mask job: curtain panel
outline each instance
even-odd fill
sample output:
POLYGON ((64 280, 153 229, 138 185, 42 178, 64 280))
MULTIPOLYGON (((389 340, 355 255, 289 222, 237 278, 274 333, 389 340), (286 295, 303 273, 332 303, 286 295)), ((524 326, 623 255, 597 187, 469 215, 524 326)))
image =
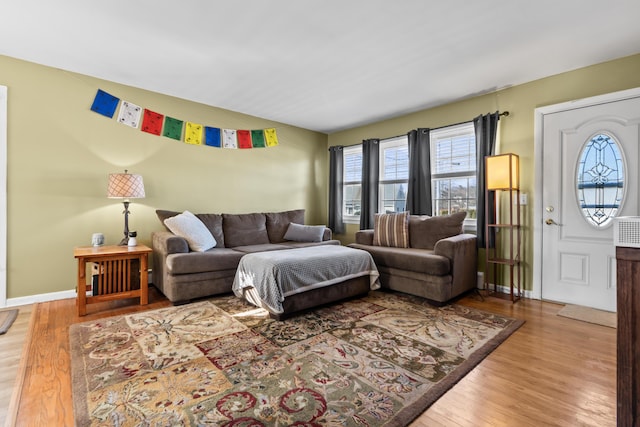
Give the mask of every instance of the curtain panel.
POLYGON ((476 143, 477 179, 477 199, 476 204, 477 226, 477 246, 485 249, 486 239, 489 238, 489 247, 494 247, 495 243, 492 236, 486 236, 486 223, 495 223, 495 211, 490 207, 494 206, 495 196, 495 192, 490 192, 487 200, 485 200, 485 190, 486 186, 485 177, 485 156, 490 156, 495 154, 495 147, 498 123, 500 115, 499 112, 478 116, 473 120, 475 132, 476 143), (488 216, 485 214, 485 207, 489 205, 488 216))
POLYGON ((363 140, 362 147, 362 175, 360 229, 372 229, 374 226, 374 216, 377 211, 378 204, 379 170, 379 139, 363 140))
POLYGON ((406 210, 415 215, 432 215, 432 198, 430 148, 430 129, 426 128, 419 128, 408 133, 409 171, 406 210))
POLYGON ((334 146, 329 148, 330 155, 329 168, 329 198, 328 227, 336 234, 344 234, 345 230, 345 226, 343 220, 343 185, 344 181, 343 172, 343 146, 334 146))

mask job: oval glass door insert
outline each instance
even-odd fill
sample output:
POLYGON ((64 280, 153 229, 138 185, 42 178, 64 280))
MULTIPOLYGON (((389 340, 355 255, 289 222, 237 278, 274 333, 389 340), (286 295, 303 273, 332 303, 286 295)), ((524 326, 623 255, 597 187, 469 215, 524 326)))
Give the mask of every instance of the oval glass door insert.
POLYGON ((600 228, 607 227, 617 215, 623 200, 625 177, 625 171, 620 146, 613 136, 603 133, 598 133, 587 141, 579 157, 576 185, 579 207, 585 219, 590 225, 600 228))

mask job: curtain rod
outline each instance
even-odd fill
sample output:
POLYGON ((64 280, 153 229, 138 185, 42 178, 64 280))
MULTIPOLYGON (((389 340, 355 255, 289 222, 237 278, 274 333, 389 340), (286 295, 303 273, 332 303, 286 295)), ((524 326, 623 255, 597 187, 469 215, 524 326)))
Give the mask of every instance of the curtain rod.
MULTIPOLYGON (((446 125, 434 128, 429 128, 430 131, 443 129, 446 128, 460 125, 468 123, 473 121, 473 119, 453 124, 446 125)), ((501 116, 507 117, 510 115, 509 111, 506 111, 499 113, 499 117, 503 117, 501 116)), ((390 139, 394 138, 403 137, 407 135, 408 134, 400 134, 402 135, 392 136, 394 137, 384 138, 386 139, 390 139)))
MULTIPOLYGON (((465 121, 453 124, 442 126, 435 128, 428 128, 431 130, 429 131, 443 129, 449 127, 456 126, 471 122, 473 121, 473 119, 471 120, 465 121)), ((507 117, 511 114, 508 110, 503 112, 499 113, 499 117, 507 117)), ((383 139, 389 139, 403 137, 407 135, 406 133, 404 134, 398 135, 390 137, 383 139)), ((361 145, 361 143, 357 144, 353 144, 349 146, 361 145)))

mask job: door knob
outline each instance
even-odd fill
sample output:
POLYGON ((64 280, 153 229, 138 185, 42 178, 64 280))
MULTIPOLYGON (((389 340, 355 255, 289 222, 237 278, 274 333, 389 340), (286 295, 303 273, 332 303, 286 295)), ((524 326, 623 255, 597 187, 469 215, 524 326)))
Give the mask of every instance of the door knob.
POLYGON ((559 225, 552 219, 550 218, 545 221, 545 223, 548 225, 559 225))

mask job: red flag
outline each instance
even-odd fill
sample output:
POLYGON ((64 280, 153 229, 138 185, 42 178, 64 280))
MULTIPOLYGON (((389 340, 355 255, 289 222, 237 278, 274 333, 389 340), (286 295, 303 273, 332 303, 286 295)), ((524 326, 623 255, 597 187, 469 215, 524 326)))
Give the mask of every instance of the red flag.
POLYGON ((238 144, 239 148, 243 149, 246 148, 252 148, 251 135, 249 130, 237 130, 237 136, 238 144))
POLYGON ((164 116, 161 114, 145 109, 144 111, 142 125, 141 130, 152 134, 159 135, 161 134, 164 116))

